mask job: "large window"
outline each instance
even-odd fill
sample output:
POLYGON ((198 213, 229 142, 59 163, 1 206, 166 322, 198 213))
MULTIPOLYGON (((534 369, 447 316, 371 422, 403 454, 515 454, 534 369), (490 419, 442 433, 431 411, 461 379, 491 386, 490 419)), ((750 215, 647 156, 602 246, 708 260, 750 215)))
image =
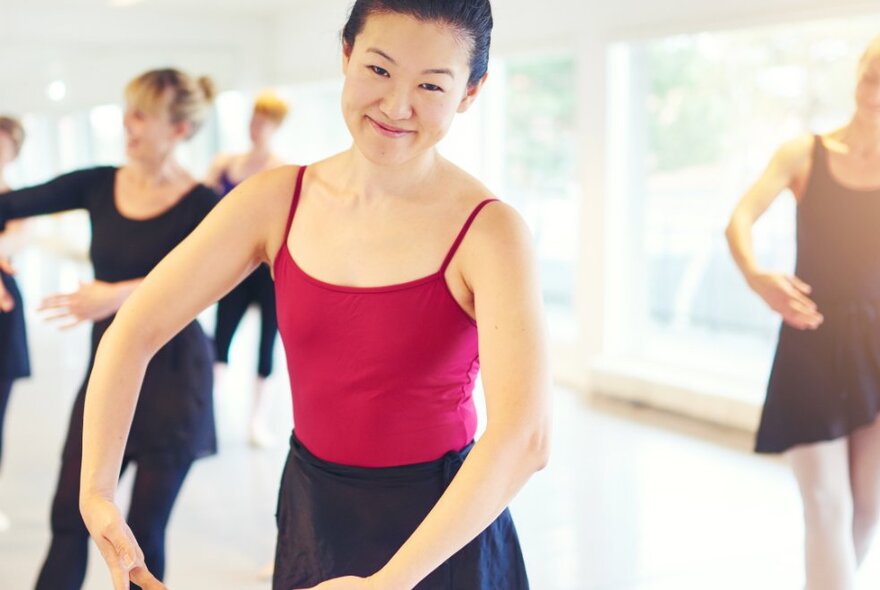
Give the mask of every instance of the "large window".
MULTIPOLYGON (((747 374, 756 383, 765 379, 779 321, 744 284, 730 258, 723 232, 734 203, 761 172, 775 149, 784 141, 807 132, 824 132, 846 122, 852 111, 856 64, 867 43, 880 29, 880 16, 790 24, 735 31, 684 35, 621 44, 613 48, 610 60, 611 218, 609 299, 611 303, 609 349, 614 354, 686 368, 698 367, 729 376, 747 374)), ((766 268, 792 272, 795 249, 793 198, 785 194, 755 227, 756 254, 766 268)), ((755 398, 763 394, 760 388, 751 389, 755 398)))
POLYGON ((513 206, 524 216, 534 235, 545 304, 550 312, 551 328, 557 338, 575 338, 576 325, 574 321, 576 264, 579 249, 578 236, 580 192, 576 170, 577 153, 576 130, 577 110, 575 60, 569 55, 546 55, 496 60, 491 64, 489 82, 473 108, 456 122, 440 149, 446 156, 485 182, 498 195, 513 206))

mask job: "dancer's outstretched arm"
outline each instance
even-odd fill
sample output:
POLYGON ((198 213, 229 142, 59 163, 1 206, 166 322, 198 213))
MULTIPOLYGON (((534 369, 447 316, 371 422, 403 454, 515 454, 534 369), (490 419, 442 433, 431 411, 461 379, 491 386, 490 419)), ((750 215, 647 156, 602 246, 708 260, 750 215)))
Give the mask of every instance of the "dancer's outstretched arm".
POLYGON ((126 301, 100 343, 88 387, 85 410, 80 505, 85 523, 108 564, 116 590, 129 589, 129 577, 147 579, 142 554, 131 532, 113 501, 123 453, 147 365, 154 354, 209 305, 221 297, 263 262, 271 262, 284 240, 284 231, 297 169, 286 167, 259 175, 242 184, 220 203, 196 230, 161 262, 126 301))

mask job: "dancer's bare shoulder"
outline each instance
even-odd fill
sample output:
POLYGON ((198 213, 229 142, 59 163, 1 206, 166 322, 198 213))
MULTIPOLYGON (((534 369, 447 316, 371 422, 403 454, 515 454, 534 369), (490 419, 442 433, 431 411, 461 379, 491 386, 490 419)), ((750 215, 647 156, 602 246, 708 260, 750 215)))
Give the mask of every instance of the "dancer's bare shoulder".
POLYGON ((274 258, 285 238, 285 230, 300 166, 292 165, 286 165, 256 174, 244 181, 229 193, 218 206, 234 210, 236 218, 244 224, 248 224, 261 235, 261 241, 264 245, 262 255, 265 262, 273 262, 274 258))
POLYGON ((782 144, 774 155, 770 165, 771 171, 778 175, 785 184, 792 192, 798 200, 803 196, 812 170, 812 156, 816 139, 813 134, 804 134, 782 144))

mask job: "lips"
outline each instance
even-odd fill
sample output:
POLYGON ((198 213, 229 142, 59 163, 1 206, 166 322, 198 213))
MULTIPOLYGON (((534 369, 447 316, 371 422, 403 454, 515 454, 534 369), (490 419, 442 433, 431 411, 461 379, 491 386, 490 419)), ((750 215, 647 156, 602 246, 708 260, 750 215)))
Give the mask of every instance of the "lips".
POLYGON ((385 125, 378 122, 368 116, 366 117, 373 128, 382 136, 392 138, 399 138, 407 136, 415 132, 413 131, 407 130, 385 125))

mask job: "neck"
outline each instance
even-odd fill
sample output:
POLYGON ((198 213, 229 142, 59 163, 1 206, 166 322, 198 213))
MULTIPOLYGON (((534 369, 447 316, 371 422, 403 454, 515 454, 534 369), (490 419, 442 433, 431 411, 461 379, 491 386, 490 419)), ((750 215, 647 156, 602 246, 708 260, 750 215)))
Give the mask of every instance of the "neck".
POLYGON ((843 130, 842 139, 856 153, 863 155, 875 155, 880 154, 880 124, 862 119, 857 114, 853 119, 843 130))
POLYGON ((149 159, 130 159, 126 165, 132 178, 141 184, 154 186, 167 184, 172 182, 179 178, 182 171, 171 152, 149 159))
POLYGON ((262 144, 254 143, 249 153, 250 159, 257 160, 267 159, 272 158, 271 145, 267 144, 262 144))
POLYGON ((411 198, 418 192, 416 188, 428 182, 437 169, 440 159, 436 151, 432 149, 417 158, 401 164, 385 166, 373 164, 355 147, 351 148, 347 154, 348 173, 343 181, 344 191, 368 200, 394 198, 411 198))

